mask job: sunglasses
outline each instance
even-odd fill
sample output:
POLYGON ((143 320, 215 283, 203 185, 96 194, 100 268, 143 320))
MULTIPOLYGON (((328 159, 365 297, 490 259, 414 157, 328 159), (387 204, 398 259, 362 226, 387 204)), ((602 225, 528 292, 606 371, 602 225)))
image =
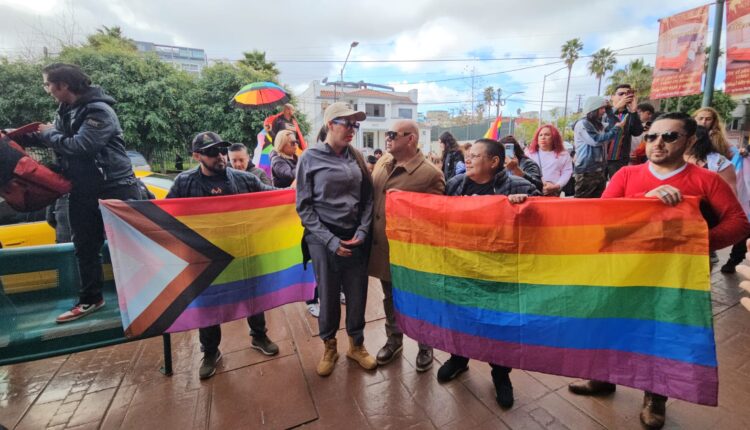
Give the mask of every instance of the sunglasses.
POLYGON ((360 124, 357 122, 350 122, 346 120, 340 119, 334 119, 330 122, 346 127, 350 129, 357 130, 360 128, 360 124))
POLYGON ((228 148, 226 147, 217 147, 213 146, 215 147, 211 147, 199 151, 195 151, 202 155, 209 157, 216 157, 220 154, 223 155, 227 155, 228 153, 228 148))
POLYGON ((676 131, 668 132, 659 134, 655 133, 648 133, 643 135, 643 141, 650 143, 656 141, 657 137, 661 137, 662 141, 666 143, 672 143, 679 139, 682 136, 687 136, 683 134, 676 131))
POLYGON ((625 91, 623 92, 617 92, 616 95, 619 96, 632 95, 635 93, 632 91, 625 91))
POLYGON ((391 131, 387 131, 386 130, 385 135, 388 140, 394 140, 398 138, 399 137, 403 137, 413 134, 410 132, 403 132, 391 131))

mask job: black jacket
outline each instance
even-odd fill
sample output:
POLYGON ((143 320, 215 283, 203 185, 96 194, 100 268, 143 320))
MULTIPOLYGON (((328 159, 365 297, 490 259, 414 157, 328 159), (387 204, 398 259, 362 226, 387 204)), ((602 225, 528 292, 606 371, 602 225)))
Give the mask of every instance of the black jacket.
POLYGON ((459 161, 464 163, 464 158, 462 152, 459 150, 448 152, 443 163, 443 171, 446 182, 456 175, 456 167, 459 161))
MULTIPOLYGON (((509 174, 504 168, 502 171, 498 172, 494 179, 493 189, 495 195, 525 194, 529 196, 537 196, 541 195, 538 189, 526 179, 509 174)), ((447 184, 445 194, 451 196, 457 196, 464 195, 466 187, 466 181, 467 177, 464 173, 453 177, 447 184)))
POLYGON ((41 140, 56 153, 64 175, 70 179, 73 184, 73 193, 83 190, 90 191, 102 185, 134 183, 135 179, 130 160, 126 152, 122 129, 117 116, 112 107, 115 101, 98 87, 92 87, 72 105, 60 104, 54 124, 55 127, 41 133, 41 140))
POLYGON ((528 157, 524 157, 519 160, 519 165, 520 169, 524 172, 523 178, 531 183, 541 192, 543 188, 543 184, 541 170, 540 166, 534 161, 528 157))
MULTIPOLYGON (((200 166, 193 169, 180 173, 176 178, 166 197, 167 198, 202 197, 210 196, 205 193, 203 183, 207 178, 200 172, 200 166)), ((226 171, 227 181, 229 185, 229 194, 238 194, 263 191, 269 191, 278 189, 271 186, 263 184, 258 177, 248 172, 227 168, 226 171)))

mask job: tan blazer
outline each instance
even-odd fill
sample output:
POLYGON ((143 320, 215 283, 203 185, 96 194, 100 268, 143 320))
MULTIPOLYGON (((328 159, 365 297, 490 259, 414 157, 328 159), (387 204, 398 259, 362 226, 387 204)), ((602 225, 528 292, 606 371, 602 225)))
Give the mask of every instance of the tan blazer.
POLYGON ((378 161, 373 170, 373 197, 372 245, 369 263, 369 275, 390 282, 391 278, 389 262, 389 248, 385 231, 385 203, 387 190, 395 189, 416 192, 443 195, 445 188, 445 182, 443 174, 439 169, 426 159, 422 153, 418 152, 416 156, 403 166, 395 167, 395 161, 391 155, 387 153, 378 161))

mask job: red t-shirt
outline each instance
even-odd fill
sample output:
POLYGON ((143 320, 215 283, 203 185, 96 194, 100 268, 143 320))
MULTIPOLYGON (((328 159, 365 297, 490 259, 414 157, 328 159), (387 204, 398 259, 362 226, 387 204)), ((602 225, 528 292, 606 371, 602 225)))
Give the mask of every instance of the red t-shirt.
POLYGON ((624 197, 633 198, 642 197, 651 190, 663 185, 670 185, 680 190, 683 195, 700 197, 702 201, 707 202, 719 222, 709 229, 709 246, 711 250, 721 249, 744 239, 750 235, 750 224, 736 197, 727 183, 715 173, 688 163, 685 169, 676 175, 663 180, 656 177, 649 169, 650 162, 639 165, 622 167, 612 178, 601 198, 613 198, 624 197))

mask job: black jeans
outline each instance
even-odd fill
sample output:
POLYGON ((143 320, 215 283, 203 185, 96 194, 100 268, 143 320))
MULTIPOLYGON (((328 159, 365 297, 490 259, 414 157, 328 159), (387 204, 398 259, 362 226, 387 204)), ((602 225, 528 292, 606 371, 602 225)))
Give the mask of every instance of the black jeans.
POLYGON ((71 193, 69 201, 69 217, 75 251, 81 282, 79 297, 79 304, 94 304, 102 300, 102 258, 101 251, 104 241, 105 235, 102 216, 98 206, 98 199, 140 200, 140 193, 134 179, 132 183, 105 186, 99 193, 71 193))
MULTIPOLYGON (((199 338, 201 345, 201 351, 205 353, 209 353, 213 354, 217 352, 221 339, 221 326, 218 325, 208 327, 199 329, 199 338)), ((250 328, 250 335, 254 338, 264 338, 267 333, 265 316, 263 312, 253 315, 247 318, 247 321, 250 328)))
POLYGON ((746 243, 749 238, 744 238, 735 244, 732 248, 730 253, 729 260, 736 265, 742 262, 745 258, 747 252, 747 248, 746 243))

